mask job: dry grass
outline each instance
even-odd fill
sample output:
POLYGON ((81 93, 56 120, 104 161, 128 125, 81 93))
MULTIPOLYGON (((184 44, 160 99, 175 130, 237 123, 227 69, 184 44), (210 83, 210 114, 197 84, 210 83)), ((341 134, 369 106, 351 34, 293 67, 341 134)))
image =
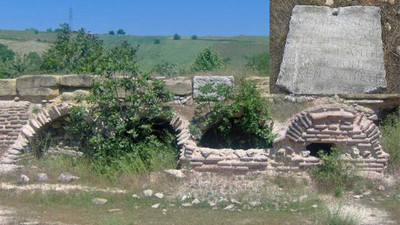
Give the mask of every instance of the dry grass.
MULTIPOLYGON (((384 55, 387 84, 388 82, 387 88, 383 93, 400 93, 400 56, 396 52, 396 47, 400 45, 399 36, 399 20, 398 16, 399 4, 399 0, 395 0, 394 4, 388 3, 391 1, 367 0, 357 0, 353 1, 345 0, 334 0, 335 4, 330 7, 341 7, 359 5, 376 6, 380 7, 382 11, 381 13, 382 17, 381 21, 382 25, 382 36, 384 48, 384 55), (391 27, 390 31, 384 27, 386 23, 389 23, 391 27)), ((279 72, 285 45, 287 35, 289 27, 289 23, 292 9, 296 5, 324 5, 325 0, 270 0, 270 56, 271 54, 270 65, 271 93, 283 93, 285 92, 275 85, 279 72)))

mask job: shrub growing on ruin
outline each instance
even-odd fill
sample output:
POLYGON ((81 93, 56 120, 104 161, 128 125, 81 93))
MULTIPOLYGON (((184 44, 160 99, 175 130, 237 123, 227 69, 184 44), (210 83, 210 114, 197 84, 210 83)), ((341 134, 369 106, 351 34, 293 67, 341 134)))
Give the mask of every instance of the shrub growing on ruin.
POLYGON ((263 75, 265 76, 269 74, 269 59, 270 59, 268 51, 263 53, 254 55, 250 57, 246 57, 246 62, 247 60, 246 67, 250 69, 254 72, 258 74, 263 75))
POLYGON ((266 148, 271 146, 274 136, 267 123, 271 120, 266 101, 262 99, 260 94, 254 85, 244 81, 240 87, 235 88, 221 84, 219 85, 208 84, 200 88, 200 93, 196 100, 197 105, 196 112, 196 116, 194 122, 200 127, 207 127, 215 139, 214 147, 248 148, 266 148))
POLYGON ((136 62, 136 48, 131 47, 126 41, 122 44, 106 53, 100 60, 97 73, 102 77, 96 81, 92 89, 92 94, 87 99, 88 108, 77 107, 73 108, 69 117, 67 131, 73 138, 79 141, 82 151, 91 159, 94 170, 102 174, 112 174, 131 171, 137 172, 151 170, 175 163, 177 155, 175 144, 175 137, 165 126, 172 115, 171 110, 165 107, 164 103, 172 99, 172 95, 166 90, 163 82, 159 80, 153 80, 149 76, 138 73, 136 62))
POLYGON ((351 164, 346 164, 341 157, 341 153, 337 148, 332 148, 329 154, 322 150, 318 152, 318 156, 322 159, 322 165, 313 167, 310 170, 312 176, 319 186, 325 190, 333 190, 336 188, 344 188, 349 189, 353 187, 356 182, 356 177, 354 169, 351 164))
POLYGON ((226 67, 226 63, 221 57, 218 52, 213 49, 210 47, 208 47, 199 52, 191 68, 195 71, 211 71, 219 69, 223 69, 226 67))
POLYGON ((400 107, 397 111, 387 116, 382 122, 380 127, 383 133, 383 146, 386 152, 390 154, 389 161, 389 169, 393 172, 399 171, 400 167, 400 111, 400 107))

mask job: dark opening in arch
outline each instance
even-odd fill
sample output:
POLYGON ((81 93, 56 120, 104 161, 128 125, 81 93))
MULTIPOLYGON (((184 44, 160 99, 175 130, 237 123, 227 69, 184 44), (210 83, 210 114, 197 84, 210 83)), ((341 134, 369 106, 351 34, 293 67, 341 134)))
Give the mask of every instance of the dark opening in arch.
POLYGON ((310 150, 310 156, 319 157, 319 156, 318 152, 322 150, 323 151, 329 155, 330 154, 332 150, 331 150, 334 146, 334 144, 330 143, 312 143, 308 145, 307 144, 306 148, 309 152, 310 150))

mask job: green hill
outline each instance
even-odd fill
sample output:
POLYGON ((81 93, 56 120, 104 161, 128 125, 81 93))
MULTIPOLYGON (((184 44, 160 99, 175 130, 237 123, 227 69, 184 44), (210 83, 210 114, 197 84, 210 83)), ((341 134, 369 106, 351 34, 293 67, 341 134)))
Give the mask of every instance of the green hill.
MULTIPOLYGON (((212 47, 218 51, 223 58, 229 60, 228 70, 246 71, 245 67, 246 61, 245 57, 269 51, 269 37, 251 36, 219 37, 200 37, 196 40, 193 40, 189 37, 184 37, 180 40, 173 40, 172 37, 162 36, 135 36, 131 35, 115 36, 101 34, 97 36, 103 40, 106 47, 111 48, 121 42, 126 40, 133 45, 139 45, 138 58, 139 64, 142 69, 149 71, 157 64, 161 64, 166 62, 181 65, 190 65, 199 51, 207 47, 212 47), (160 40, 158 44, 154 44, 156 39, 160 40)), ((26 54, 32 51, 42 53, 48 49, 51 44, 56 38, 57 34, 53 32, 42 32, 6 30, 0 30, 0 43, 7 45, 12 50, 21 54, 26 54)))

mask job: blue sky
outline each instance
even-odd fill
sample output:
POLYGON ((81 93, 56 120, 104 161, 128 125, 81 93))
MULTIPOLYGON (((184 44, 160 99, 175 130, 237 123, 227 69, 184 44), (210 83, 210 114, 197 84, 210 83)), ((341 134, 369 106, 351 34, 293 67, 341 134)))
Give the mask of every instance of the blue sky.
POLYGON ((57 28, 59 24, 67 22, 69 8, 72 8, 73 16, 73 29, 83 28, 94 33, 103 33, 120 28, 124 29, 128 34, 143 35, 169 35, 176 33, 183 35, 190 35, 195 34, 200 35, 231 36, 243 34, 248 35, 269 35, 269 0, 129 0, 23 0, 2 0, 0 6, 0 29, 18 29, 35 28, 41 30, 49 28, 57 28))

